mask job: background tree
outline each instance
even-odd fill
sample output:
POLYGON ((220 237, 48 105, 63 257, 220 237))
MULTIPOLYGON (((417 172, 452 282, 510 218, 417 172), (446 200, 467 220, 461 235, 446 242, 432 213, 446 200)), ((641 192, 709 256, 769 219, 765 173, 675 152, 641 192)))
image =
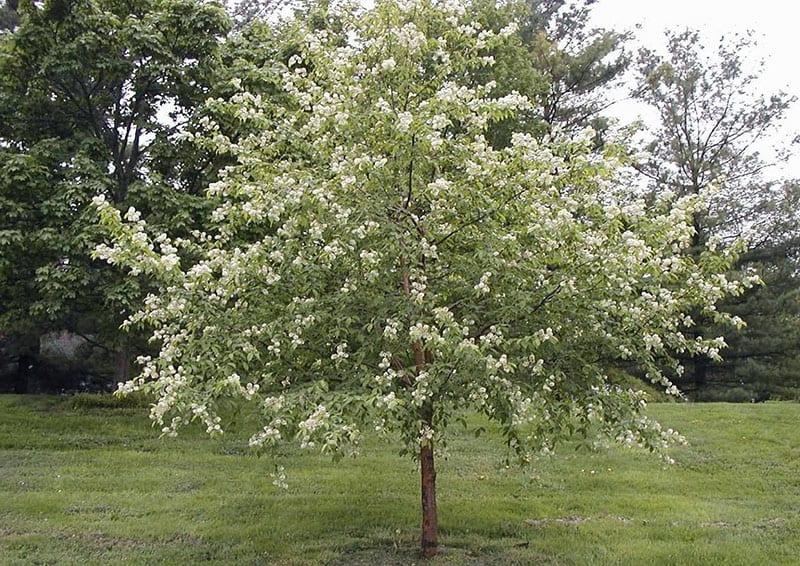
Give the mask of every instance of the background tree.
POLYGON ((578 131, 591 123, 599 132, 606 128, 601 113, 613 103, 609 95, 609 88, 619 85, 630 59, 624 48, 631 35, 611 30, 592 28, 589 22, 592 8, 597 0, 531 0, 531 15, 521 28, 523 41, 530 51, 534 65, 547 79, 547 88, 540 100, 542 121, 550 128, 557 126, 569 132, 578 131))
POLYGON ((531 109, 514 117, 514 122, 502 122, 494 126, 490 138, 495 145, 508 143, 511 132, 524 131, 532 133, 540 139, 555 128, 572 135, 591 125, 597 132, 596 144, 600 145, 608 124, 603 112, 612 104, 611 90, 620 84, 630 61, 625 46, 630 34, 590 27, 590 16, 595 0, 531 0, 523 3, 497 4, 493 2, 476 2, 470 6, 477 20, 486 27, 498 30, 511 20, 518 23, 519 44, 502 46, 493 55, 497 64, 477 77, 484 82, 496 81, 498 93, 505 94, 515 91, 525 94, 535 103, 531 109))
POLYGON ((736 300, 727 302, 726 308, 747 321, 747 327, 738 332, 727 333, 729 348, 724 360, 713 365, 712 374, 716 381, 731 386, 745 389, 745 395, 755 400, 764 400, 770 397, 797 399, 800 388, 800 230, 798 224, 798 212, 800 208, 800 188, 796 181, 775 182, 765 186, 759 200, 740 203, 738 212, 753 229, 751 250, 742 256, 738 266, 754 268, 764 280, 765 286, 753 289, 736 300))
MULTIPOLYGON (((698 251, 710 243, 730 240, 752 232, 753 249, 741 257, 737 269, 755 268, 768 284, 747 294, 732 306, 750 325, 743 331, 724 335, 734 347, 726 364, 713 366, 708 358, 697 357, 686 377, 697 388, 704 388, 712 372, 717 378, 754 383, 781 383, 800 367, 798 333, 798 245, 797 184, 782 184, 770 168, 787 158, 791 146, 780 147, 773 155, 764 155, 766 137, 776 131, 793 99, 782 93, 764 96, 758 82, 762 64, 756 65, 746 57, 754 42, 750 36, 720 40, 716 52, 706 53, 698 32, 688 31, 668 34, 666 54, 643 48, 639 55, 636 96, 657 111, 659 122, 649 133, 644 153, 636 167, 656 194, 669 190, 679 195, 696 194, 715 182, 722 186, 708 213, 698 214, 694 220, 695 234, 692 246, 698 251)), ((701 329, 709 321, 699 320, 701 329)))
POLYGON ((186 231, 196 226, 195 189, 179 174, 180 160, 166 150, 208 90, 209 67, 214 63, 220 37, 227 31, 227 17, 218 5, 187 0, 140 0, 136 2, 51 0, 41 5, 24 6, 19 28, 3 37, 0 47, 0 137, 5 141, 0 164, 0 204, 3 208, 0 331, 13 336, 28 335, 22 342, 38 344, 37 334, 52 328, 67 329, 85 336, 104 349, 116 352, 116 375, 124 379, 129 368, 130 346, 118 329, 132 298, 138 296, 138 285, 89 257, 95 230, 93 214, 85 208, 94 196, 104 195, 123 208, 134 204, 152 223, 164 223, 186 231))
POLYGON ((4 31, 12 31, 17 25, 19 21, 18 11, 19 7, 19 3, 18 0, 6 0, 1 7, 0 5, 0 34, 4 31))
POLYGON ((703 204, 698 194, 654 204, 617 202, 613 185, 621 151, 613 146, 597 155, 588 139, 557 136, 544 145, 528 134, 515 134, 505 148, 493 148, 484 137, 491 124, 531 105, 523 95, 493 96, 491 87, 463 84, 493 61, 489 53, 519 40, 512 25, 496 33, 482 28, 460 4, 383 1, 373 9, 336 12, 337 28, 304 25, 286 30, 286 43, 296 51, 285 61, 276 62, 286 99, 280 106, 245 89, 219 104, 249 126, 234 143, 210 120, 196 143, 236 157, 208 190, 215 207, 207 233, 176 239, 98 196, 96 203, 113 243, 97 248, 98 256, 159 281, 159 291, 149 296, 131 322, 148 326, 161 347, 157 357, 142 357, 142 375, 119 386, 122 393, 143 389, 158 396, 150 414, 166 435, 197 419, 212 434, 223 432, 220 408, 232 399, 253 411, 263 424, 249 442, 266 450, 285 439, 335 454, 355 454, 363 429, 394 436, 420 462, 423 556, 436 554, 438 542, 434 449, 446 443, 447 427, 468 409, 498 422, 511 450, 522 462, 572 436, 609 439, 658 451, 681 437, 643 416, 644 394, 609 385, 604 360, 631 359, 674 394, 678 392, 659 368, 679 350, 718 356, 720 340, 687 338, 685 313, 697 307, 720 322, 736 322, 713 307, 718 300, 751 284, 721 275, 735 259, 734 249, 694 256, 680 252, 691 244, 692 220, 703 204))
POLYGON ((295 0, 229 0, 224 3, 227 11, 231 18, 234 30, 242 30, 255 23, 267 23, 270 19, 274 19, 280 16, 283 11, 288 12, 306 3, 295 0))

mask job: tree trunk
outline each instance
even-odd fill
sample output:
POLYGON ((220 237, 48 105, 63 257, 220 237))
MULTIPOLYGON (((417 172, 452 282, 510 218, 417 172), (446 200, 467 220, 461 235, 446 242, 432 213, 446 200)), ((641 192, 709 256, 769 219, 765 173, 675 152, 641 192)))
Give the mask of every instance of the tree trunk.
POLYGON ((114 374, 115 384, 127 382, 130 378, 131 371, 130 354, 130 349, 125 341, 119 346, 114 355, 114 374))
POLYGON ((699 355, 694 360, 693 366, 694 380, 694 384, 695 390, 701 390, 706 386, 707 380, 707 373, 708 361, 703 355, 699 355))
POLYGON ((19 352, 17 360, 17 370, 14 388, 14 393, 36 393, 41 384, 38 378, 40 373, 39 369, 41 341, 40 335, 26 335, 18 340, 18 344, 19 352))
POLYGON ((16 378, 13 390, 13 393, 26 394, 35 392, 35 379, 37 362, 36 357, 26 353, 19 355, 17 369, 16 378))
POLYGON ((432 442, 420 448, 421 491, 422 513, 421 550, 423 558, 429 558, 438 554, 438 520, 436 500, 436 473, 434 463, 433 443, 432 442))
MULTIPOLYGON (((421 490, 422 519, 421 536, 421 554, 423 558, 430 558, 438 555, 438 518, 436 502, 436 490, 435 486, 436 476, 434 461, 433 441, 432 439, 420 447, 420 468, 421 490)), ((431 354, 426 352, 422 342, 417 341, 412 344, 416 374, 423 372, 432 358, 431 354)), ((434 407, 430 401, 423 406, 420 414, 421 422, 429 427, 433 425, 434 407)), ((408 272, 404 272, 402 278, 403 288, 406 294, 410 294, 410 280, 408 272)))

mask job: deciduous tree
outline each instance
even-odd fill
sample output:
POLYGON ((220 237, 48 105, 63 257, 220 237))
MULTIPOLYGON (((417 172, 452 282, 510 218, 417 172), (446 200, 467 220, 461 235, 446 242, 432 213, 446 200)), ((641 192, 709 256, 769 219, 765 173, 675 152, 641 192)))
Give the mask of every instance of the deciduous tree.
POLYGON ((529 107, 530 102, 517 92, 495 97, 491 84, 467 86, 464 78, 493 63, 489 53, 504 43, 519 41, 514 24, 496 32, 480 28, 460 3, 383 1, 370 10, 343 8, 337 15, 342 31, 297 26, 285 32, 297 51, 278 63, 288 103, 280 106, 244 90, 217 104, 253 127, 234 143, 211 122, 197 142, 236 157, 209 188, 209 197, 219 200, 210 229, 191 238, 175 238, 99 197, 96 202, 111 242, 96 249, 99 257, 159 281, 160 290, 148 297, 129 323, 147 325, 160 349, 158 356, 141 358, 142 375, 119 386, 120 393, 143 389, 157 395, 150 415, 168 436, 190 421, 200 421, 210 434, 220 434, 225 424, 218 409, 230 398, 251 408, 263 421, 249 443, 264 450, 288 440, 332 454, 356 454, 363 433, 391 436, 420 461, 422 512, 421 554, 432 557, 438 551, 435 450, 446 442, 448 425, 467 411, 477 411, 499 424, 511 450, 523 463, 572 436, 607 439, 660 452, 681 437, 643 415, 644 393, 609 385, 604 364, 606 359, 630 359, 673 394, 679 394, 661 368, 680 351, 718 356, 720 344, 714 337, 688 338, 686 312, 699 308, 720 322, 738 322, 713 307, 725 295, 739 293, 753 281, 729 279, 723 274, 735 259, 734 248, 695 256, 683 253, 692 243, 694 215, 704 206, 702 194, 661 200, 653 206, 619 200, 614 173, 624 152, 609 145, 601 155, 592 151, 592 133, 540 143, 530 134, 513 135, 507 148, 493 148, 484 135, 491 124, 529 107))
POLYGON ((95 221, 87 205, 95 195, 103 195, 121 207, 134 205, 154 223, 164 223, 187 230, 194 227, 193 187, 180 175, 180 159, 166 151, 206 92, 220 36, 227 30, 227 19, 221 6, 187 0, 138 0, 134 2, 71 0, 50 0, 42 4, 28 3, 20 9, 22 20, 15 31, 0 38, 0 137, 3 141, 0 186, 2 264, 0 268, 0 331, 11 335, 60 328, 92 336, 104 348, 116 352, 116 371, 119 376, 127 375, 131 348, 118 330, 132 297, 138 296, 137 285, 121 278, 118 272, 90 259, 95 221))

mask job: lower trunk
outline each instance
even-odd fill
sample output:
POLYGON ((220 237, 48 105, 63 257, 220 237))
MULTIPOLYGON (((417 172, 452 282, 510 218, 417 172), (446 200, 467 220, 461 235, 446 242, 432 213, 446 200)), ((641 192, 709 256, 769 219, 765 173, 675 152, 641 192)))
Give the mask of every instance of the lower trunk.
POLYGON ((35 382, 37 357, 27 354, 21 354, 18 358, 18 363, 16 377, 13 389, 14 393, 24 394, 36 392, 36 386, 35 382))
POLYGON ((131 369, 130 350, 127 344, 121 344, 114 354, 114 373, 115 383, 126 382, 130 379, 131 369))
POLYGON ((694 359, 693 370, 694 376, 694 384, 696 391, 704 388, 707 382, 707 376, 708 360, 702 356, 699 356, 694 359))
POLYGON ((40 374, 39 364, 40 360, 40 336, 36 335, 33 336, 27 335, 19 340, 18 346, 19 350, 16 377, 14 388, 14 393, 37 393, 41 385, 38 378, 40 374))
POLYGON ((421 447, 420 452, 421 490, 422 514, 421 551, 423 558, 429 558, 435 556, 438 552, 438 521, 436 501, 436 489, 435 485, 436 475, 434 461, 433 445, 431 443, 421 447))
MULTIPOLYGON (((422 515, 421 542, 421 554, 423 558, 430 558, 438 554, 438 518, 437 514, 435 481, 436 477, 434 462, 433 442, 431 438, 427 443, 420 447, 420 455, 421 493, 422 515)), ((417 375, 424 371, 427 365, 432 359, 431 353, 426 351, 422 341, 415 341, 412 345, 415 368, 417 375)), ((420 422, 430 428, 433 424, 434 409, 432 403, 430 402, 423 406, 420 415, 420 422)), ((402 279, 403 290, 410 295, 411 289, 409 273, 404 271, 402 279)))

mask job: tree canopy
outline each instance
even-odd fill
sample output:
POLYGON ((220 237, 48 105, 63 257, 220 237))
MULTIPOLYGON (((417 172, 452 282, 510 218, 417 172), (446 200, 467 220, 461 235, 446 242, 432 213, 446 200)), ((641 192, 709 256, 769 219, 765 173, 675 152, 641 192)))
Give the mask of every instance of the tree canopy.
POLYGON ((531 108, 527 97, 516 92, 494 95, 495 83, 473 84, 470 77, 494 64, 492 51, 520 41, 514 21, 498 30, 484 29, 459 3, 382 1, 374 9, 331 8, 337 27, 286 26, 282 40, 295 48, 275 64, 286 99, 280 104, 246 90, 212 103, 250 127, 233 140, 209 119, 195 142, 232 158, 207 193, 216 205, 205 230, 179 238, 145 221, 134 207, 122 212, 101 195, 94 199, 110 242, 97 248, 96 256, 157 282, 158 288, 129 321, 150 328, 158 355, 142 357, 142 375, 119 385, 121 393, 145 389, 158 397, 150 414, 167 435, 198 419, 212 435, 225 430, 220 407, 233 398, 263 419, 250 444, 265 449, 287 440, 335 454, 356 453, 363 430, 376 430, 399 440, 399 447, 421 459, 424 555, 437 551, 434 448, 445 443, 447 426, 467 408, 500 423, 512 453, 523 462, 573 436, 612 441, 661 451, 682 437, 643 416, 644 393, 612 385, 606 372, 609 360, 627 360, 675 396, 679 352, 718 357, 723 342, 715 336, 690 336, 695 309, 721 324, 742 324, 714 306, 726 296, 741 294, 757 277, 727 278, 740 246, 684 254, 693 243, 695 215, 704 209, 705 193, 664 197, 651 205, 627 198, 616 177, 627 152, 612 144, 596 152, 592 130, 577 136, 552 134, 542 141, 527 133, 511 134, 509 145, 495 149, 485 138, 492 124, 531 108))

